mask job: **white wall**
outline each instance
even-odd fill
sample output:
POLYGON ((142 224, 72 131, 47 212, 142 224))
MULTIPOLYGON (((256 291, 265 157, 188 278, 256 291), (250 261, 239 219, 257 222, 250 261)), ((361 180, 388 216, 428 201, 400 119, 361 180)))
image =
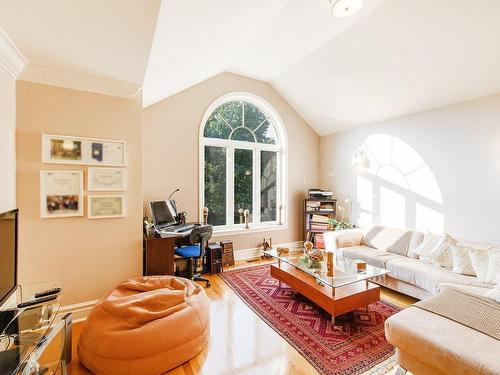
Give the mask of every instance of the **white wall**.
POLYGON ((16 115, 16 98, 15 79, 8 73, 0 67, 0 213, 16 207, 16 166, 15 143, 16 115))
POLYGON ((249 92, 259 96, 271 104, 282 119, 288 139, 288 177, 287 182, 288 200, 285 204, 284 212, 287 217, 287 228, 271 231, 213 236, 215 240, 232 239, 236 250, 257 248, 263 237, 271 237, 274 244, 299 241, 303 239, 302 224, 302 200, 305 196, 308 188, 316 186, 319 182, 319 164, 318 159, 319 137, 314 131, 286 101, 267 83, 231 73, 225 72, 200 83, 144 109, 144 203, 145 209, 149 201, 164 199, 176 188, 181 189, 175 196, 179 209, 187 212, 188 220, 196 221, 200 213, 199 200, 199 130, 203 115, 212 102, 224 94, 237 91, 249 92))
POLYGON ((364 126, 327 136, 321 139, 320 170, 322 187, 332 187, 338 197, 352 199, 351 221, 359 225, 382 224, 439 231, 444 230, 458 238, 500 242, 500 93, 475 100, 452 105, 383 122, 364 126), (369 162, 362 167, 353 166, 351 158, 370 135, 367 154, 369 162), (404 185, 409 179, 409 186, 404 185))

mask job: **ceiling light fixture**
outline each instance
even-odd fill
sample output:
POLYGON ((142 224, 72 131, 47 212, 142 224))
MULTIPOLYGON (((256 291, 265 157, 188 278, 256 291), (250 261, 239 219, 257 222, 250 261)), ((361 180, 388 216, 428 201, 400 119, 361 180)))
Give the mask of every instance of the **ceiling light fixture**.
POLYGON ((361 9, 363 5, 363 0, 330 0, 331 7, 331 11, 334 16, 344 18, 352 15, 361 9))

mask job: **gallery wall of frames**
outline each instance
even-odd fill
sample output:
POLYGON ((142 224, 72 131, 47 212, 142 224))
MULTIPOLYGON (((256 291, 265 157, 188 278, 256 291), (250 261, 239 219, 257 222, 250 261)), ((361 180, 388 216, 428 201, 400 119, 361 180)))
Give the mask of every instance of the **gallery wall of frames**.
POLYGON ((57 218, 81 216, 85 216, 85 208, 88 219, 113 218, 124 217, 126 213, 126 192, 127 188, 126 165, 126 145, 125 141, 42 134, 42 164, 85 165, 86 169, 44 169, 40 171, 40 202, 41 218, 57 218), (87 196, 87 204, 85 207, 85 196, 87 196))

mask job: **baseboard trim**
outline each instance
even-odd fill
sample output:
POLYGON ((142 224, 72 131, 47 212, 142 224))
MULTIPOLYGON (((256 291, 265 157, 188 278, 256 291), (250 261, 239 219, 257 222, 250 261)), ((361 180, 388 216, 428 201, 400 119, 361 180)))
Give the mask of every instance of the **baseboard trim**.
MULTIPOLYGON (((95 305, 99 300, 92 300, 61 307, 58 313, 61 317, 68 313, 71 313, 73 318, 73 322, 77 322, 85 320, 90 311, 95 305)), ((234 251, 235 261, 246 261, 255 259, 260 258, 261 254, 261 248, 251 248, 247 249, 243 249, 234 251)), ((279 246, 288 247, 290 250, 290 252, 298 252, 302 251, 303 247, 303 241, 299 241, 295 242, 285 243, 274 245, 275 247, 279 246)))
MULTIPOLYGON (((245 261, 257 259, 261 256, 261 248, 250 248, 248 249, 234 250, 234 255, 235 261, 245 261)), ((301 251, 303 246, 303 241, 296 241, 298 242, 282 243, 273 246, 275 247, 280 246, 289 248, 291 252, 301 251)))
POLYGON ((99 300, 90 300, 92 301, 87 301, 75 304, 64 306, 59 309, 58 315, 62 317, 68 313, 71 313, 73 318, 73 322, 81 321, 86 319, 88 314, 93 307, 99 300))

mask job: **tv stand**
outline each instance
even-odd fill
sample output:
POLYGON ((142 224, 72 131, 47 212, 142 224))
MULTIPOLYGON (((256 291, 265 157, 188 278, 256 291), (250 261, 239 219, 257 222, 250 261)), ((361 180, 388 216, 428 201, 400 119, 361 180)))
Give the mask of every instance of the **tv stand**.
MULTIPOLYGON (((11 375, 9 374, 24 375, 35 373, 42 369, 47 369, 45 374, 49 375, 58 374, 67 375, 66 364, 71 361, 71 337, 72 318, 70 313, 62 317, 58 314, 61 303, 61 292, 54 300, 23 308, 4 307, 0 312, 0 319, 2 323, 0 330, 0 374, 11 375)), ((30 296, 23 300, 29 300, 33 298, 32 293, 22 293, 22 288, 18 286, 19 290, 16 294, 16 303, 23 302, 22 294, 30 296)), ((32 286, 28 288, 35 291, 47 289, 43 287, 37 288, 32 286)))

